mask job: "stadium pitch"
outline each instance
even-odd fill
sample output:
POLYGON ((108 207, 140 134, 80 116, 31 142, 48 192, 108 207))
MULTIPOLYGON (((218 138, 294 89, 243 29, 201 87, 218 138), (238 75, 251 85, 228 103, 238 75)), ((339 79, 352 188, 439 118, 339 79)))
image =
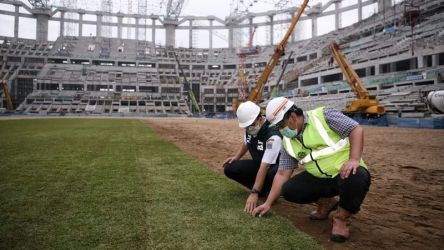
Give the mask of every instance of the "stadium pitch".
POLYGON ((173 144, 159 137, 148 127, 138 120, 122 119, 34 119, 0 121, 0 249, 32 249, 67 248, 73 249, 96 248, 134 249, 148 248, 183 249, 321 249, 313 239, 297 230, 289 221, 274 214, 258 219, 243 212, 244 192, 234 184, 184 153, 173 144))

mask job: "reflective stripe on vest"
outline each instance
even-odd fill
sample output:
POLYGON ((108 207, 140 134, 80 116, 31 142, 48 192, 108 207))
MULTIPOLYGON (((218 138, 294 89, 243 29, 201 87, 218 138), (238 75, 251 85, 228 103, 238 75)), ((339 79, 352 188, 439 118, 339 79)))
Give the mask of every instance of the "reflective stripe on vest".
POLYGON ((345 147, 349 144, 348 138, 347 138, 339 141, 331 147, 327 147, 323 149, 315 151, 312 151, 311 155, 308 155, 301 160, 300 162, 301 164, 305 164, 313 160, 316 160, 322 157, 329 155, 331 155, 339 151, 345 147))
POLYGON ((297 159, 296 155, 293 149, 292 150, 291 139, 289 138, 284 136, 283 138, 284 148, 288 150, 285 151, 292 157, 296 159, 297 159))
POLYGON ((317 112, 323 112, 318 110, 315 110, 309 111, 311 116, 312 116, 315 123, 315 126, 317 130, 321 137, 324 141, 329 147, 327 147, 323 149, 315 151, 312 151, 311 156, 309 155, 304 158, 301 160, 301 164, 304 164, 309 162, 313 160, 319 159, 321 157, 333 154, 339 151, 345 147, 349 145, 349 139, 347 138, 342 139, 335 143, 333 141, 329 136, 327 132, 319 119, 317 112))

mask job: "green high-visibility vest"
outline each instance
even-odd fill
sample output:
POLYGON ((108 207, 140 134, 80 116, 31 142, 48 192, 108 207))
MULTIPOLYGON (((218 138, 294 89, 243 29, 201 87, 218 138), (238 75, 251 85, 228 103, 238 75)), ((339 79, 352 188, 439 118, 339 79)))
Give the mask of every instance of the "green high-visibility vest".
MULTIPOLYGON (((297 159, 300 164, 304 165, 305 170, 314 176, 322 178, 332 178, 336 176, 344 163, 349 160, 350 148, 349 138, 343 139, 334 131, 329 127, 324 115, 324 108, 322 107, 307 112, 308 122, 302 134, 302 139, 283 137, 283 145, 287 153, 291 156, 297 159)), ((364 161, 360 158, 360 165, 366 168, 367 167, 364 161)))

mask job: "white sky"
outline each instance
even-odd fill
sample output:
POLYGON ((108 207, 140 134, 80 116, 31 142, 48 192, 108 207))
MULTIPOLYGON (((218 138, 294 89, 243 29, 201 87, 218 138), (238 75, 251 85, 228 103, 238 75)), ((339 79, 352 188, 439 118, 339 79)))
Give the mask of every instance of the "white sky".
MULTIPOLYGON (((243 0, 243 4, 239 4, 240 0, 185 0, 181 16, 191 15, 202 16, 214 15, 224 20, 236 6, 241 13, 252 12, 263 12, 279 8, 275 3, 280 2, 288 2, 285 7, 294 6, 298 6, 304 1, 300 0, 243 0)), ((19 23, 19 37, 26 38, 35 39, 36 33, 35 29, 36 23, 34 19, 26 18, 21 17, 19 23)), ((77 1, 77 8, 85 8, 89 10, 99 10, 101 0, 53 0, 52 2, 60 6, 63 1, 69 1, 71 4, 77 1)), ((14 17, 10 16, 0 15, 0 36, 13 36, 14 24, 14 17)), ((165 14, 167 0, 157 0, 155 1, 147 0, 147 14, 165 14)), ((113 12, 128 12, 128 1, 132 1, 132 13, 137 13, 138 0, 113 0, 113 12)), ((327 33, 334 29, 334 16, 329 16, 318 19, 318 36, 327 33)), ((269 33, 269 27, 261 27, 257 29, 253 43, 256 45, 264 45, 270 40, 269 33)), ((297 26, 299 33, 295 36, 299 39, 306 39, 311 37, 311 23, 300 22, 297 26)), ((197 39, 195 47, 209 47, 208 31, 194 31, 193 35, 197 39)), ((213 38, 213 47, 227 47, 227 42, 222 38, 228 36, 228 30, 220 30, 213 38)), ((176 46, 188 47, 189 41, 188 31, 176 30, 176 46)), ((348 26, 357 21, 357 10, 342 13, 342 27, 348 26)), ((274 42, 278 43, 289 25, 274 25, 274 42)), ((50 21, 49 26, 50 31, 49 40, 55 40, 59 32, 59 26, 58 22, 50 21)), ((95 35, 95 25, 83 25, 83 35, 87 36, 90 34, 95 35)), ((363 9, 363 18, 366 18, 376 11, 377 5, 372 5, 363 9)), ((164 44, 164 30, 157 30, 156 35, 156 43, 164 44)), ((342 0, 342 7, 356 4, 358 0, 342 0)), ((14 7, 10 5, 0 4, 0 9, 10 11, 14 11, 14 7)), ((136 36, 134 30, 127 32, 125 27, 122 33, 125 39, 127 33, 132 37, 136 36)), ((312 6, 321 2, 326 3, 330 0, 311 0, 308 4, 312 6)), ((242 44, 248 40, 248 32, 244 32, 242 39, 242 44)), ((147 40, 151 41, 151 31, 147 29, 146 36, 147 40)), ((78 27, 71 25, 69 29, 74 30, 78 33, 78 27)), ((111 32, 116 35, 117 27, 111 32)), ((365 2, 370 0, 361 0, 365 2)), ((24 11, 23 7, 20 12, 24 11)))

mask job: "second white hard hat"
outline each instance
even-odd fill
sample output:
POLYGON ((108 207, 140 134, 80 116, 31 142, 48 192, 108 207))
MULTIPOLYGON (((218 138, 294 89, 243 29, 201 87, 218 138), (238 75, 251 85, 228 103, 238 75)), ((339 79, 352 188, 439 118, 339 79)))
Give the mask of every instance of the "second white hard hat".
POLYGON ((239 106, 236 113, 239 121, 239 127, 244 128, 245 128, 251 125, 256 119, 260 113, 260 107, 254 103, 250 101, 248 101, 239 105, 239 106))
POLYGON ((282 97, 278 97, 273 99, 268 103, 268 104, 266 108, 266 118, 270 123, 271 125, 275 125, 283 119, 285 114, 294 104, 294 102, 289 100, 289 99, 282 97))

